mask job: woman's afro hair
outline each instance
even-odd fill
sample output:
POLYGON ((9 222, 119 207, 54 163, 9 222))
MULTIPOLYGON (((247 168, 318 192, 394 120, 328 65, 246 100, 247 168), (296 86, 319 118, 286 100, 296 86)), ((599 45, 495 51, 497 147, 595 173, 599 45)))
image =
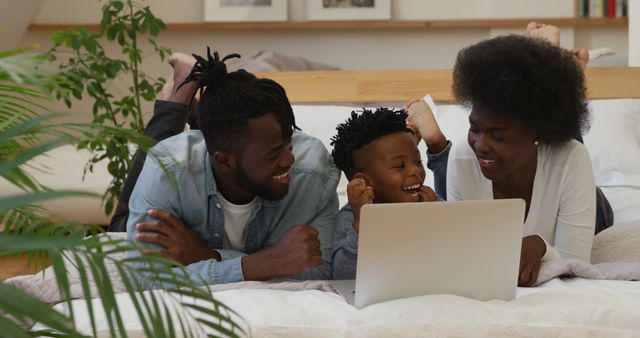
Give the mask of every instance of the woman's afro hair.
POLYGON ((585 94, 586 90, 583 72, 572 54, 541 39, 511 35, 486 40, 461 50, 458 54, 453 73, 453 90, 456 100, 467 107, 478 107, 492 113, 496 113, 521 122, 539 135, 541 141, 549 143, 564 142, 577 137, 588 127, 589 115, 585 94))

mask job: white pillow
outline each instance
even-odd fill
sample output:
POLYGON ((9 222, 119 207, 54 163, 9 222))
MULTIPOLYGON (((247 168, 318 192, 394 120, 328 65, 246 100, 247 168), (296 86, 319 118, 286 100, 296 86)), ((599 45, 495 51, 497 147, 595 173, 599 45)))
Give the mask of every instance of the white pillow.
POLYGON ((593 118, 591 128, 583 137, 590 154, 594 170, 597 185, 606 187, 627 186, 640 188, 640 99, 618 99, 614 100, 596 100, 589 102, 593 118))
POLYGON ((438 105, 435 114, 439 127, 447 139, 457 142, 466 142, 469 126, 469 122, 468 118, 470 111, 466 108, 460 105, 438 105))

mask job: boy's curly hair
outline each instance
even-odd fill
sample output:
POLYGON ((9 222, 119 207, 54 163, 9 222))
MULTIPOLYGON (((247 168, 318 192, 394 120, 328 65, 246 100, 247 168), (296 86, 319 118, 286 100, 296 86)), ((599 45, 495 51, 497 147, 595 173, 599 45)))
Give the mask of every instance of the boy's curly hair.
POLYGON ((353 159, 354 153, 366 145, 381 137, 398 132, 411 132, 406 125, 407 113, 403 110, 396 110, 385 108, 378 108, 374 111, 363 108, 361 112, 352 111, 350 116, 347 120, 336 127, 337 134, 331 138, 331 145, 333 146, 332 155, 335 165, 344 172, 346 176, 350 179, 356 170, 353 159))
POLYGON ((589 114, 585 94, 586 90, 583 72, 570 52, 552 45, 545 40, 513 35, 509 35, 486 40, 461 50, 458 54, 453 73, 453 90, 457 101, 468 107, 477 106, 490 112, 500 114, 519 121, 532 130, 539 134, 541 141, 549 143, 564 142, 579 136, 589 125, 589 114))

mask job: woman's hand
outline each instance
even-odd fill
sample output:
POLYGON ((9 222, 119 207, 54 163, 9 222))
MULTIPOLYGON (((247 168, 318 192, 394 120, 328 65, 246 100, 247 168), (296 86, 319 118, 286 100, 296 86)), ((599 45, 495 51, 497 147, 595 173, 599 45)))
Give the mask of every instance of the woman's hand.
POLYGON ((522 243, 519 273, 518 285, 527 287, 532 285, 537 281, 541 264, 541 260, 546 251, 546 245, 540 236, 536 235, 531 235, 523 238, 522 243))
POLYGON ((372 187, 367 185, 365 180, 361 178, 355 178, 349 182, 347 186, 348 201, 351 208, 354 216, 353 227, 357 234, 359 232, 359 226, 360 210, 363 205, 373 203, 374 196, 372 187))
POLYGON ((410 129, 414 130, 414 134, 419 135, 425 142, 430 153, 436 154, 441 152, 446 147, 447 143, 446 138, 441 131, 433 113, 429 106, 423 99, 411 101, 404 106, 404 110, 408 113, 407 124, 410 129))

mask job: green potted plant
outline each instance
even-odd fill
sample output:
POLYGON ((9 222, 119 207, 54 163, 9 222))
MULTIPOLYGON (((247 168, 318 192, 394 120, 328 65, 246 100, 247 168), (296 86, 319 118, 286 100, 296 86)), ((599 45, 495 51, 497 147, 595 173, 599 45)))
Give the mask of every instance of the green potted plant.
MULTIPOLYGON (((145 58, 156 56, 163 60, 171 53, 169 49, 158 46, 155 39, 166 26, 159 18, 155 17, 148 6, 144 6, 140 1, 128 0, 106 0, 102 8, 102 18, 97 32, 91 32, 82 27, 56 31, 50 36, 53 46, 45 55, 46 59, 57 62, 59 72, 55 79, 55 85, 50 88, 56 98, 65 102, 68 107, 72 107, 73 99, 91 99, 93 103, 92 111, 93 115, 92 122, 128 129, 139 134, 144 132, 143 101, 153 101, 165 82, 165 78, 152 76, 143 72, 140 66, 145 58), (110 55, 102 45, 106 43, 116 44, 120 49, 120 55, 116 56, 110 55), (114 82, 127 83, 126 93, 122 95, 114 82), (143 45, 149 46, 152 50, 145 53, 143 45)), ((108 160, 108 170, 113 178, 103 197, 105 214, 110 214, 122 190, 133 154, 130 152, 128 140, 121 135, 107 132, 97 133, 93 139, 78 142, 78 149, 89 149, 94 154, 85 167, 85 173, 92 170, 95 163, 108 160)))
POLYGON ((218 336, 237 337, 245 334, 236 314, 232 310, 215 300, 208 288, 195 287, 178 263, 153 255, 120 260, 114 259, 114 255, 140 249, 126 240, 97 236, 103 230, 97 226, 53 223, 44 218, 38 203, 49 199, 78 194, 91 194, 75 191, 54 191, 40 184, 31 177, 25 167, 30 166, 33 158, 63 144, 83 142, 97 134, 108 133, 125 138, 133 136, 131 131, 115 126, 68 124, 63 125, 55 123, 53 114, 40 102, 49 98, 43 86, 55 86, 50 77, 29 71, 38 59, 22 56, 23 50, 0 52, 0 176, 21 189, 22 193, 0 197, 0 257, 27 254, 35 269, 42 268, 45 258, 50 262, 57 286, 65 306, 60 312, 38 299, 12 286, 0 282, 0 330, 3 336, 18 337, 48 336, 53 337, 75 337, 98 336, 125 337, 129 335, 124 324, 122 298, 114 293, 113 276, 108 273, 107 264, 114 266, 126 289, 125 297, 133 304, 133 309, 140 320, 144 334, 149 337, 200 336, 218 336), (140 292, 133 280, 136 273, 128 264, 133 259, 149 264, 145 272, 150 280, 159 283, 171 282, 175 287, 169 290, 140 292), (68 275, 70 267, 78 270, 83 300, 71 301, 72 290, 68 275), (79 311, 85 312, 91 324, 88 331, 80 332, 75 322, 79 311), (109 332, 99 331, 99 324, 106 322, 109 332), (92 301, 93 295, 100 299, 99 304, 92 301), (40 324, 32 330, 32 323, 40 324))

